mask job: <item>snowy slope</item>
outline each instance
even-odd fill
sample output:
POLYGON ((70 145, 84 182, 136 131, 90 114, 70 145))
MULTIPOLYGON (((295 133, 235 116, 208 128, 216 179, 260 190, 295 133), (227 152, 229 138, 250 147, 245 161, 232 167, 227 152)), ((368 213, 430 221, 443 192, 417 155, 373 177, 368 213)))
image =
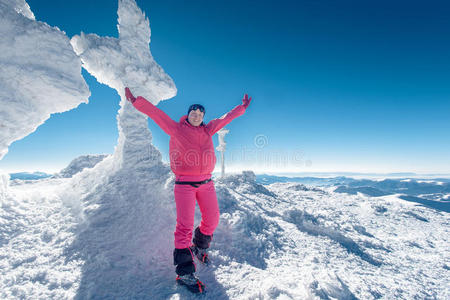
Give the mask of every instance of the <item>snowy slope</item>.
MULTIPOLYGON (((209 268, 199 266, 199 275, 208 288, 206 299, 448 299, 450 267, 449 242, 449 214, 402 200, 394 196, 370 197, 335 193, 329 188, 311 188, 295 183, 276 183, 266 186, 256 183, 252 171, 215 180, 221 211, 221 220, 212 244, 211 255, 214 264, 209 268)), ((106 176, 89 185, 81 185, 85 178, 95 173, 97 166, 77 174, 71 179, 44 179, 35 183, 12 186, 8 204, 1 209, 1 297, 8 299, 22 297, 141 299, 197 299, 175 285, 172 261, 173 233, 175 223, 174 206, 172 193, 173 179, 168 169, 154 170, 154 177, 141 180, 146 172, 139 173, 139 177, 122 185, 125 180, 122 175, 106 176)))

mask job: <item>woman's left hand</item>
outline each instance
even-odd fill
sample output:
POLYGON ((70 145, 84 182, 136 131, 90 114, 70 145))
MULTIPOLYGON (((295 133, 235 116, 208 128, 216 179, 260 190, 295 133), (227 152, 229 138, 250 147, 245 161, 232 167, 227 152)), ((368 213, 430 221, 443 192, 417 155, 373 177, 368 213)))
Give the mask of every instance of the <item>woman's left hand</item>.
POLYGON ((242 98, 243 104, 242 104, 246 109, 250 103, 250 102, 252 98, 250 97, 249 99, 248 96, 249 95, 245 94, 243 100, 242 98))

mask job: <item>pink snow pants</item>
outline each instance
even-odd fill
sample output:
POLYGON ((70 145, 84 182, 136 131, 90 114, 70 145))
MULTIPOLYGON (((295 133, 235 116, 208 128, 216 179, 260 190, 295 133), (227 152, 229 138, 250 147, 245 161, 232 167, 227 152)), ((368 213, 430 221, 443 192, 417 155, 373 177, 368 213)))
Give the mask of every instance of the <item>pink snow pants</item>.
MULTIPOLYGON (((219 216, 220 216, 217 197, 213 179, 207 183, 199 185, 197 188, 188 184, 174 184, 174 193, 176 205, 177 217, 176 228, 174 234, 174 238, 175 248, 181 249, 186 248, 192 245, 192 234, 194 227, 195 204, 197 200, 201 214, 201 222, 199 226, 201 233, 208 235, 212 235, 219 222, 219 216)), ((211 178, 211 174, 206 174, 204 175, 176 175, 176 181, 202 181, 211 178)))

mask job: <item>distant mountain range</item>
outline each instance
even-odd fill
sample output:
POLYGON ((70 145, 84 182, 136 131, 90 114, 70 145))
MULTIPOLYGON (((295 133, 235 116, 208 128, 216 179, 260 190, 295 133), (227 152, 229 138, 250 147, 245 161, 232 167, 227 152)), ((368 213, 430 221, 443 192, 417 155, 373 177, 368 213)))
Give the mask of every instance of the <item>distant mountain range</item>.
POLYGON ((108 156, 108 154, 99 154, 97 155, 83 155, 76 158, 71 161, 67 167, 63 169, 58 173, 50 174, 43 172, 27 172, 9 173, 11 181, 15 179, 26 180, 37 180, 46 178, 51 177, 61 177, 68 178, 80 172, 86 168, 91 168, 108 156))
POLYGON ((20 172, 16 173, 10 173, 10 179, 12 180, 16 179, 25 180, 36 180, 50 177, 54 174, 50 174, 42 172, 31 172, 33 173, 27 172, 20 172))
MULTIPOLYGON (((266 185, 278 182, 294 182, 309 186, 336 187, 333 192, 354 195, 359 193, 373 197, 377 197, 389 195, 398 194, 401 199, 422 204, 435 209, 443 211, 450 212, 450 178, 401 178, 376 178, 368 179, 364 178, 358 179, 342 176, 326 178, 314 177, 290 177, 262 174, 264 175, 256 175, 256 182, 266 185)), ((405 173, 388 173, 391 174, 407 174, 405 173)), ((406 173, 410 175, 415 173, 406 173)))

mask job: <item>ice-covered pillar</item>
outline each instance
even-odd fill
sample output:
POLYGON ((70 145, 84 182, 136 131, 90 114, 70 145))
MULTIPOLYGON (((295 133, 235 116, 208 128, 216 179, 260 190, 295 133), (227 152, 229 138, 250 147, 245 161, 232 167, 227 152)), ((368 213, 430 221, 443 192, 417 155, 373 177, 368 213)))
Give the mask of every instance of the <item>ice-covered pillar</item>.
POLYGON ((118 142, 114 152, 114 161, 118 167, 134 166, 141 162, 151 162, 161 161, 161 154, 151 143, 151 133, 148 128, 147 116, 136 110, 126 99, 124 93, 124 89, 127 85, 135 96, 142 96, 155 105, 160 101, 174 97, 177 92, 174 82, 154 60, 149 47, 151 32, 148 19, 139 8, 134 0, 119 0, 118 13, 118 24, 119 38, 101 37, 95 34, 86 34, 82 33, 73 37, 71 43, 75 51, 80 57, 84 68, 99 81, 115 89, 121 97, 120 108, 117 118, 119 135, 118 142))
POLYGON ((219 141, 219 146, 216 147, 216 151, 217 149, 220 153, 221 151, 221 175, 222 179, 225 175, 225 174, 224 153, 226 148, 225 135, 230 132, 229 131, 228 129, 223 128, 217 132, 219 141))

